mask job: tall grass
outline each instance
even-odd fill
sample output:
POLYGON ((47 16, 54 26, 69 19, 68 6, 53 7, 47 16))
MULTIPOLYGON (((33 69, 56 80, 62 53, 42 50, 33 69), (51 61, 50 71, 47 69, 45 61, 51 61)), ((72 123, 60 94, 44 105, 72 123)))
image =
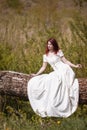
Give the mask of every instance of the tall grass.
MULTIPOLYGON (((37 27, 30 28, 30 23, 29 25, 28 20, 29 20, 26 15, 26 19, 23 17, 17 16, 15 18, 14 20, 14 16, 11 24, 9 20, 8 24, 6 24, 5 33, 4 30, 2 34, 4 34, 1 38, 0 49, 2 53, 0 53, 0 69, 3 70, 12 70, 26 73, 30 73, 38 71, 38 70, 41 66, 42 62, 42 57, 45 52, 46 42, 48 38, 52 37, 56 38, 60 46, 64 53, 66 58, 75 64, 80 63, 82 64, 83 68, 79 70, 77 69, 75 69, 75 70, 77 77, 86 77, 87 75, 87 65, 86 67, 87 61, 87 37, 87 25, 86 23, 81 17, 73 18, 73 20, 71 20, 69 19, 67 27, 65 33, 56 27, 58 26, 55 22, 49 27, 44 24, 39 25, 38 30, 36 28, 38 27, 33 23, 31 24, 37 27), (20 19, 17 23, 18 18, 20 19)), ((49 72, 51 69, 48 67, 46 72, 49 72)))

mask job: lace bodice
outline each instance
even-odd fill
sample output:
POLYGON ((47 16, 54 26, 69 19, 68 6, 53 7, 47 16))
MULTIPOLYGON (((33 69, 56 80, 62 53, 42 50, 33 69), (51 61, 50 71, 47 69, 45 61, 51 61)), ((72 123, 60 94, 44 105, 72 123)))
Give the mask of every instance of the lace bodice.
POLYGON ((56 63, 60 61, 61 61, 61 57, 65 55, 63 54, 62 50, 59 50, 58 53, 51 56, 47 56, 45 53, 43 56, 43 62, 46 62, 50 64, 53 69, 54 69, 56 63))

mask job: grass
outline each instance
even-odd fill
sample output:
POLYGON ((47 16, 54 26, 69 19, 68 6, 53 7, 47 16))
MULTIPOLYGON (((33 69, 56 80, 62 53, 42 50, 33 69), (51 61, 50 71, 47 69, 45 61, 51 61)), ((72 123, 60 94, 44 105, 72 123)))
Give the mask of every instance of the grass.
MULTIPOLYGON (((0 5, 0 70, 12 70, 29 74, 37 72, 41 66, 43 61, 42 56, 45 52, 45 48, 47 39, 51 37, 56 38, 67 59, 74 63, 81 63, 83 67, 79 70, 73 68, 78 78, 83 77, 87 77, 87 25, 86 23, 87 19, 87 15, 85 9, 86 1, 83 1, 84 4, 81 4, 81 8, 79 2, 73 0, 72 2, 68 0, 60 1, 55 0, 55 2, 51 0, 46 0, 48 1, 43 0, 41 1, 37 0, 33 0, 29 1, 29 6, 24 6, 27 5, 26 1, 22 2, 18 0, 3 0, 0 5)), ((10 101, 8 97, 3 98, 3 102, 0 108, 0 130, 56 130, 86 130, 87 126, 87 105, 79 105, 78 109, 73 115, 68 118, 42 118, 36 115, 32 110, 28 102, 21 101, 16 98, 15 100, 10 97, 10 101)), ((48 73, 53 70, 48 66, 45 72, 48 73)))
MULTIPOLYGON (((77 111, 71 116, 67 118, 56 118, 52 117, 42 118, 36 115, 32 112, 32 108, 29 113, 27 113, 23 112, 23 110, 18 112, 21 114, 21 117, 20 117, 14 113, 11 113, 6 116, 4 113, 0 113, 0 125, 1 123, 0 128, 2 130, 29 130, 27 129, 34 130, 42 130, 40 129, 45 130, 74 130, 72 129, 79 130, 86 130, 87 124, 87 105, 82 105, 84 106, 79 106, 77 111), (26 116, 29 114, 30 115, 31 113, 31 117, 29 116, 30 117, 26 116)), ((30 109, 30 106, 26 104, 29 109, 30 109)))
POLYGON ((74 130, 72 129, 79 130, 86 130, 87 124, 87 105, 85 104, 81 105, 79 104, 77 111, 69 117, 67 118, 62 118, 48 117, 42 118, 34 113, 28 101, 23 101, 18 98, 7 96, 3 96, 2 99, 2 111, 0 113, 0 130, 32 130, 64 130, 74 130), (10 103, 9 101, 10 98, 10 103))
MULTIPOLYGON (((87 77, 87 65, 86 67, 87 61, 87 47, 86 42, 87 44, 86 31, 87 25, 83 19, 79 17, 76 17, 72 22, 72 20, 68 22, 69 30, 65 33, 70 37, 68 37, 61 32, 55 27, 58 25, 53 24, 49 29, 44 25, 41 27, 43 31, 39 30, 33 33, 32 35, 33 36, 29 38, 28 33, 28 29, 24 28, 27 27, 24 25, 27 25, 28 27, 27 21, 22 21, 23 23, 23 25, 19 22, 16 27, 15 25, 9 23, 9 28, 7 25, 7 33, 6 33, 4 41, 0 44, 0 51, 2 52, 0 55, 0 69, 3 70, 12 70, 21 72, 26 73, 34 73, 38 71, 42 64, 42 57, 45 52, 45 50, 46 42, 49 37, 53 37, 56 38, 60 46, 64 53, 66 58, 72 62, 76 64, 78 63, 82 64, 83 68, 78 70, 79 69, 74 69, 75 72, 77 77, 87 77), (24 39, 23 41, 24 36, 20 34, 19 30, 21 29, 25 31, 25 33, 24 33, 26 37, 25 39, 25 43, 23 43, 24 39), (20 27, 20 29, 18 28, 20 27), (10 37, 11 35, 11 39, 10 37), (20 37, 21 36, 21 39, 20 37)), ((47 73, 51 70, 52 70, 49 66, 46 71, 47 73)), ((24 20, 24 16, 23 19, 21 20, 24 20)), ((15 19, 14 22, 16 23, 15 19)))

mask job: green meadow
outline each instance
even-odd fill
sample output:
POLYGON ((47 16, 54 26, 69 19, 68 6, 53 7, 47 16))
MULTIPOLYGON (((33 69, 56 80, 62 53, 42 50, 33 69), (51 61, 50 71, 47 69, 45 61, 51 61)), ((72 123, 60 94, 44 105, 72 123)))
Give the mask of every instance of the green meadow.
MULTIPOLYGON (((45 49, 47 40, 51 37, 55 38, 57 40, 60 47, 63 50, 65 57, 73 63, 77 64, 78 63, 82 64, 82 69, 77 69, 73 68, 76 74, 76 78, 86 78, 87 76, 87 19, 87 0, 41 0, 43 1, 37 0, 1 0, 0 3, 0 70, 8 70, 25 73, 29 74, 34 73, 38 71, 42 64, 43 58, 43 54, 45 53, 45 49)), ((6 96, 0 96, 0 130, 57 130, 86 130, 87 126, 87 104, 79 104, 77 111, 73 115, 68 118, 42 118, 38 116, 33 112, 29 102, 23 101, 17 98, 6 96)), ((53 70, 49 65, 44 73, 48 73, 53 70)))

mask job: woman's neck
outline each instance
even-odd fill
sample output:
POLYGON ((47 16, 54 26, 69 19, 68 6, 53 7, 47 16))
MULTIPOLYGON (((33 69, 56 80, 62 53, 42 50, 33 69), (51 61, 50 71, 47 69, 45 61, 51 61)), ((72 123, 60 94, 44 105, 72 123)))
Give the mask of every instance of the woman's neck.
POLYGON ((54 50, 50 50, 49 53, 55 53, 54 50))
POLYGON ((49 51, 48 54, 48 56, 52 56, 55 55, 55 51, 49 51))

